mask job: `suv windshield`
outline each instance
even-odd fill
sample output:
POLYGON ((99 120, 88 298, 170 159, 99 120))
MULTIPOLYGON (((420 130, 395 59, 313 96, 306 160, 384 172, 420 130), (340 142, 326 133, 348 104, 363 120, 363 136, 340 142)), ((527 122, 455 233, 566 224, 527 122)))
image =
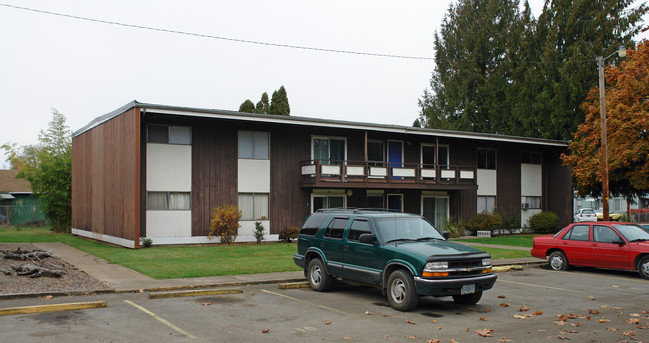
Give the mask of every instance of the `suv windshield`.
POLYGON ((380 236, 384 243, 388 243, 401 240, 411 241, 431 239, 443 239, 442 235, 428 222, 420 217, 400 217, 397 216, 389 218, 380 218, 375 220, 380 236))

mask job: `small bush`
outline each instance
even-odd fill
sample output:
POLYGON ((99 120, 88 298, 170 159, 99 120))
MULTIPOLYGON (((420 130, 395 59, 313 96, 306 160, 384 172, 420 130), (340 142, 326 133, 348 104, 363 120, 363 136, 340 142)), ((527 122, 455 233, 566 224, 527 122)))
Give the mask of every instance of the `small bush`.
POLYGON ((219 237, 221 243, 228 244, 228 245, 233 244, 238 234, 238 228, 241 227, 238 220, 241 218, 241 214, 238 210, 236 206, 224 204, 223 206, 213 209, 212 217, 209 230, 208 239, 212 239, 214 237, 219 237))
POLYGON ((521 228, 521 218, 520 213, 515 214, 511 214, 511 215, 502 210, 496 209, 495 208, 494 212, 500 214, 500 215, 502 219, 502 229, 505 230, 510 230, 510 232, 513 230, 517 230, 521 228))
POLYGON ((261 245, 261 241, 264 240, 264 228, 262 223, 260 222, 255 222, 255 230, 254 234, 256 239, 256 243, 261 245))
POLYGON ((299 229, 295 226, 291 226, 283 231, 279 234, 279 240, 283 242, 290 243, 293 239, 297 238, 299 233, 299 229))
POLYGON ((555 213, 551 212, 544 211, 533 215, 529 218, 528 222, 532 230, 537 233, 548 234, 557 232, 559 228, 559 218, 555 213))
POLYGON ((465 232, 465 228, 463 223, 462 222, 461 218, 457 220, 454 220, 450 218, 447 220, 447 224, 444 227, 444 231, 448 232, 451 238, 455 238, 459 237, 464 236, 465 232))
POLYGON ((152 240, 151 238, 143 237, 140 239, 140 243, 141 247, 146 248, 148 248, 152 246, 152 240))
POLYGON ((466 228, 472 231, 476 231, 480 230, 493 232, 492 231, 502 228, 503 222, 501 215, 498 213, 491 213, 484 211, 473 216, 466 224, 466 228))

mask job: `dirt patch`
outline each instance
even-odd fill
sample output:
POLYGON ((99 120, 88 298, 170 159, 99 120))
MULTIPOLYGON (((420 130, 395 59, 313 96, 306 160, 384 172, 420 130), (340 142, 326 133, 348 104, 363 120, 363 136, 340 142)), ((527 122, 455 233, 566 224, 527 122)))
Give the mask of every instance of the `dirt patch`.
MULTIPOLYGON (((35 293, 60 292, 88 292, 99 289, 108 289, 106 285, 66 262, 55 256, 42 260, 48 263, 39 264, 46 268, 59 270, 63 272, 62 277, 44 277, 32 278, 28 276, 21 276, 14 273, 10 275, 5 275, 0 272, 0 295, 35 293)), ((17 265, 36 264, 32 261, 19 261, 4 258, 4 254, 0 253, 0 267, 7 270, 11 270, 11 265, 17 265)), ((0 243, 0 250, 14 250, 19 247, 23 250, 32 250, 36 248, 31 244, 0 243)))

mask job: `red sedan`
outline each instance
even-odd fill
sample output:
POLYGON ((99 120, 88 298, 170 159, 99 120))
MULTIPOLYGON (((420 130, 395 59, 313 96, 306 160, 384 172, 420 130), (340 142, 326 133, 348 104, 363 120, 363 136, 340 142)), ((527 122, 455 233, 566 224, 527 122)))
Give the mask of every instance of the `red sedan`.
POLYGON ((584 222, 571 224, 552 236, 539 236, 534 238, 533 243, 532 255, 539 258, 545 258, 549 256, 548 261, 549 267, 554 270, 566 270, 570 265, 629 270, 637 270, 642 278, 649 279, 649 233, 636 224, 615 222, 584 222))

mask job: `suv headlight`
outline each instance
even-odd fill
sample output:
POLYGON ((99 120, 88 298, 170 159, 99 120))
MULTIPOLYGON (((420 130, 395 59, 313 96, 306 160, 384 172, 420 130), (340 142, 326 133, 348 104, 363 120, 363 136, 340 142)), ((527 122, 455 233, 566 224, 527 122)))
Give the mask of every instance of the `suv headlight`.
POLYGON ((492 263, 491 258, 485 258, 483 259, 482 260, 482 266, 487 267, 492 265, 492 263))
POLYGON ((425 271, 434 271, 448 269, 448 262, 447 261, 443 261, 439 262, 427 262, 424 268, 425 271))

